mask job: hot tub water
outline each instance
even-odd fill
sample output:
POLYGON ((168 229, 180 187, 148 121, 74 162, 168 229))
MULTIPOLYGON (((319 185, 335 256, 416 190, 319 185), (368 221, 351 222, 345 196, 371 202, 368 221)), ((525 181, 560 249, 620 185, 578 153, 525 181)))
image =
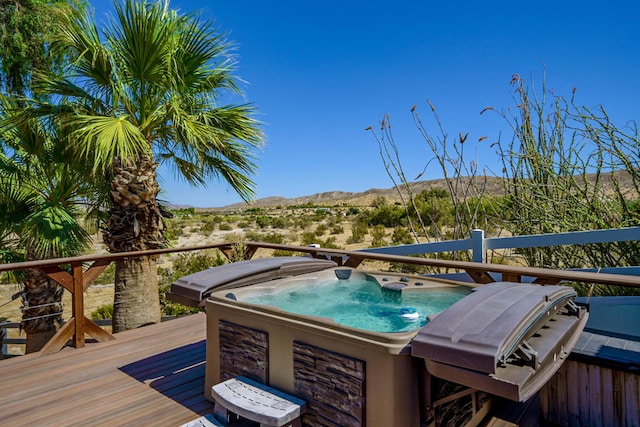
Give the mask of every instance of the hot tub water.
POLYGON ((329 318, 342 325, 359 329, 384 333, 413 331, 427 324, 427 316, 441 312, 471 292, 471 288, 462 286, 458 287, 404 291, 383 289, 376 281, 358 278, 352 278, 347 280, 329 280, 279 289, 271 289, 262 293, 239 298, 240 301, 254 304, 273 306, 292 313, 329 318))

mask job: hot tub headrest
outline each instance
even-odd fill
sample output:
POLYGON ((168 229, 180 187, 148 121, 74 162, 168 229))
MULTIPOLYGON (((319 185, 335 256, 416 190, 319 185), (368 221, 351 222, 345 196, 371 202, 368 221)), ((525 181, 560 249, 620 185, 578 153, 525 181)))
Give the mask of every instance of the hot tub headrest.
POLYGON ((171 291, 166 294, 167 299, 189 306, 197 306, 202 305, 208 296, 215 290, 239 287, 285 277, 327 269, 338 266, 334 261, 298 256, 261 258, 253 260, 242 261, 211 268, 180 278, 171 285, 171 291))
POLYGON ((412 342, 412 355, 424 359, 428 370, 436 376, 518 401, 524 400, 537 391, 560 366, 575 344, 588 316, 584 310, 577 307, 572 301, 577 293, 569 286, 544 286, 533 284, 499 282, 477 287, 473 293, 454 304, 423 327, 412 342))

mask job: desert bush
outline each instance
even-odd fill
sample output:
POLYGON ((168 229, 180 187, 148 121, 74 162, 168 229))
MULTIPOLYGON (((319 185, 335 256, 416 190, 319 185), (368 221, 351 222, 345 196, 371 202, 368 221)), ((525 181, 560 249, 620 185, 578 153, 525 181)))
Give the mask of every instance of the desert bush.
POLYGON ((216 228, 216 224, 214 221, 210 220, 204 223, 200 229, 200 231, 206 235, 208 235, 212 233, 216 228))
POLYGON ((309 217, 306 215, 300 215, 295 218, 295 227, 303 230, 307 228, 313 224, 313 220, 309 217))
POLYGON ((407 214, 405 210, 401 207, 393 205, 387 205, 385 204, 370 211, 366 216, 368 225, 373 226, 381 225, 384 227, 394 227, 406 224, 406 218, 407 214))
POLYGON ((224 221, 224 217, 220 215, 215 215, 211 217, 210 221, 214 223, 215 224, 219 224, 223 222, 224 221))
POLYGON ((165 225, 165 229, 164 234, 165 239, 169 241, 175 241, 180 237, 184 235, 184 232, 182 223, 178 223, 171 221, 167 221, 165 225))
MULTIPOLYGON (((490 215, 480 215, 480 210, 486 205, 472 203, 482 199, 488 184, 486 172, 480 169, 475 158, 477 152, 473 152, 473 158, 469 161, 467 134, 459 133, 458 138, 451 140, 450 136, 444 129, 434 106, 428 101, 439 135, 435 137, 429 133, 415 106, 411 110, 415 125, 427 144, 428 152, 424 169, 413 180, 420 178, 434 162, 443 175, 447 193, 453 207, 453 220, 448 227, 439 226, 438 221, 443 222, 439 216, 434 222, 420 213, 419 200, 406 176, 399 157, 399 151, 392 134, 389 114, 384 116, 378 132, 370 126, 366 129, 371 131, 379 147, 384 166, 398 193, 402 209, 407 212, 406 225, 416 240, 420 235, 442 240, 445 231, 457 239, 468 238, 474 228, 488 229, 487 224, 483 223, 483 219, 494 218, 490 215)), ((432 216, 442 212, 439 206, 431 211, 432 216)), ((457 256, 469 261, 468 254, 461 252, 457 256)), ((482 137, 479 142, 486 138, 482 137)))
POLYGON ((319 239, 318 238, 314 232, 304 232, 301 237, 301 245, 305 246, 318 243, 319 239))
POLYGON ((273 256, 275 257, 292 256, 295 254, 291 251, 279 249, 273 251, 273 256))
POLYGON ((338 235, 344 233, 344 227, 340 225, 333 225, 330 230, 330 234, 334 235, 338 235))
POLYGON ((349 244, 360 243, 364 241, 364 237, 366 236, 369 230, 366 222, 362 221, 356 221, 352 226, 352 235, 348 238, 347 243, 349 244))
POLYGON ((319 244, 324 248, 339 249, 343 249, 341 246, 337 245, 335 237, 328 237, 327 239, 323 241, 321 240, 319 244))
POLYGON ((325 220, 330 214, 330 210, 327 208, 319 208, 314 210, 313 214, 311 216, 311 221, 314 222, 320 222, 325 220))
POLYGON ((248 232, 245 234, 247 241, 262 242, 270 243, 285 244, 285 236, 281 234, 273 232, 268 233, 248 232))
POLYGON ((384 226, 379 224, 369 230, 372 237, 372 241, 369 247, 378 247, 387 246, 388 244, 385 239, 387 235, 384 226))
POLYGON ((90 314, 91 320, 103 320, 112 319, 113 317, 114 306, 112 302, 112 304, 107 304, 99 307, 90 314))
POLYGON ((286 218, 282 216, 276 216, 278 217, 273 217, 271 220, 271 225, 273 228, 284 229, 285 229, 291 225, 291 222, 286 218))
POLYGON ((393 272, 408 274, 416 274, 420 275, 429 273, 427 266, 412 264, 394 263, 390 263, 389 270, 393 272))
POLYGON ((175 209, 170 212, 177 217, 184 216, 192 216, 196 214, 195 208, 191 207, 187 208, 185 208, 175 209))
MULTIPOLYGON (((443 189, 432 189, 425 190, 418 194, 413 201, 415 209, 409 212, 413 215, 419 215, 423 222, 430 230, 432 235, 436 235, 441 232, 435 230, 440 230, 446 226, 453 228, 454 224, 454 208, 447 190, 443 189)), ((470 221, 473 218, 466 218, 470 221)), ((465 215, 464 211, 461 215, 465 215)))
POLYGON ((321 236, 325 234, 328 230, 328 227, 324 224, 320 224, 316 227, 315 234, 315 235, 320 237, 321 236))
POLYGON ((392 239, 392 243, 397 244, 411 244, 416 242, 409 231, 404 227, 395 227, 392 234, 391 239, 392 239))
POLYGON ((266 228, 270 226, 272 221, 270 216, 266 215, 261 215, 255 218, 255 220, 257 225, 261 228, 266 228))

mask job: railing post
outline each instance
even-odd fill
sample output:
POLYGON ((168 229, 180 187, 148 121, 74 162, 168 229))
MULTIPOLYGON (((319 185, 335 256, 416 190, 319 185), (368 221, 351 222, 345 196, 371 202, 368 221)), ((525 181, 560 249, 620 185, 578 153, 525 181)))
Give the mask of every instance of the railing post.
POLYGON ((486 263, 486 253, 484 233, 483 229, 473 229, 471 234, 472 246, 471 244, 472 252, 472 258, 473 262, 486 263))
POLYGON ((76 264, 72 266, 73 283, 72 304, 72 314, 75 324, 73 342, 75 348, 82 348, 85 344, 84 309, 84 282, 82 264, 76 264))

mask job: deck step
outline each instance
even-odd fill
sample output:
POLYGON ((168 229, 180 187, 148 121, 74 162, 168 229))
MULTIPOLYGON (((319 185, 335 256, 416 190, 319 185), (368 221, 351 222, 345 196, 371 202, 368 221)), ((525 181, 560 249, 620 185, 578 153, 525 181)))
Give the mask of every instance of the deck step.
POLYGON ((208 414, 182 425, 181 427, 225 427, 225 425, 216 419, 213 415, 208 414))
POLYGON ((285 393, 281 391, 244 377, 237 377, 212 386, 212 396, 215 401, 214 413, 218 419, 227 419, 229 411, 249 420, 260 423, 261 426, 269 426, 278 427, 288 425, 300 426, 300 417, 306 410, 306 401, 285 393))

